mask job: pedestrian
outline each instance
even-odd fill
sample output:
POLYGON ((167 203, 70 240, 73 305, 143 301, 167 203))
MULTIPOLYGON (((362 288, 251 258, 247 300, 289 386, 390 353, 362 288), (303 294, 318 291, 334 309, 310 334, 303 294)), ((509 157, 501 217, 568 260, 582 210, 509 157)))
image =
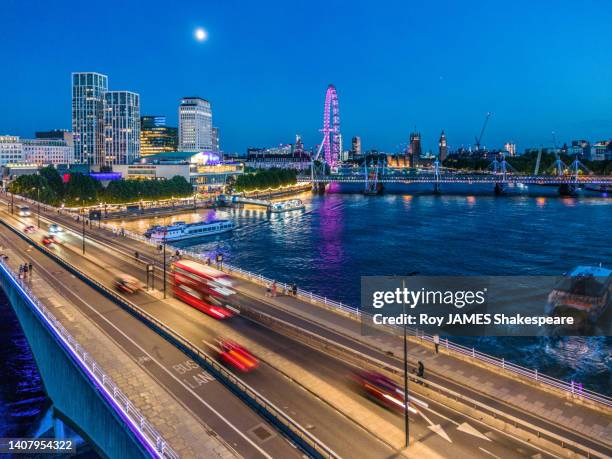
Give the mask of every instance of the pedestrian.
POLYGON ((27 279, 28 275, 28 264, 26 263, 24 263, 23 268, 23 275, 24 279, 27 279))
POLYGON ((274 298, 275 297, 277 296, 277 285, 276 281, 273 281, 272 285, 272 289, 271 294, 274 298))
POLYGON ((439 334, 435 334, 433 337, 433 341, 435 348, 435 353, 438 354, 439 352, 439 348, 440 338, 439 334))
POLYGON ((292 293, 294 297, 297 297, 297 284, 295 283, 293 283, 292 288, 292 293))
POLYGON ((22 279, 23 273, 23 266, 21 263, 19 266, 19 279, 22 279))
POLYGON ((211 266, 211 259, 209 256, 207 259, 207 265, 210 266, 211 266))
POLYGON ((267 284, 266 292, 266 296, 269 297, 271 296, 271 284, 267 284))
POLYGON ((425 379, 424 378, 424 374, 425 368, 423 363, 421 362, 423 361, 418 361, 417 377, 425 379))
POLYGON ((32 277, 33 271, 33 266, 31 262, 29 262, 28 265, 28 271, 30 275, 30 277, 32 277))

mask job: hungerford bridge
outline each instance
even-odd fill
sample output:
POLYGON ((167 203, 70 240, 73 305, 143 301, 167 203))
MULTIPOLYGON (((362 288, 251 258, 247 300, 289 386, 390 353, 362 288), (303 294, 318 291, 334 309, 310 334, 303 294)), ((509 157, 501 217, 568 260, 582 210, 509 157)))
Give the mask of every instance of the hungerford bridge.
POLYGON ((505 185, 510 184, 540 185, 547 186, 558 186, 561 194, 571 196, 578 188, 588 186, 596 190, 606 191, 612 189, 612 176, 594 175, 584 168, 576 161, 569 167, 556 166, 550 175, 530 175, 517 173, 504 158, 500 161, 493 161, 489 172, 470 172, 454 170, 440 167, 439 162, 435 162, 431 168, 389 168, 384 162, 367 164, 365 161, 361 166, 330 168, 323 163, 313 165, 310 176, 302 176, 297 179, 301 182, 312 182, 314 188, 323 191, 326 184, 331 183, 359 183, 364 185, 364 193, 369 194, 382 194, 385 184, 433 184, 435 192, 440 192, 443 184, 492 184, 496 194, 503 194, 505 185))

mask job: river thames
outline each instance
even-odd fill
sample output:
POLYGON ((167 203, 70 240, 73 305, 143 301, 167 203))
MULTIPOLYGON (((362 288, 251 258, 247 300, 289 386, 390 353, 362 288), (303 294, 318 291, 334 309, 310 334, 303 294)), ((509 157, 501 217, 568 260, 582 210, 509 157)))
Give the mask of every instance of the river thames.
MULTIPOLYGON (((284 282, 295 282, 302 288, 356 306, 360 297, 360 275, 403 275, 414 272, 424 275, 559 275, 578 265, 612 265, 612 200, 608 198, 560 198, 548 190, 540 196, 517 196, 495 197, 490 191, 468 195, 396 194, 368 197, 357 194, 345 194, 332 187, 331 192, 321 196, 305 193, 299 196, 306 204, 306 210, 271 216, 262 208, 247 206, 241 209, 205 210, 172 217, 120 222, 127 229, 143 232, 152 224, 165 224, 179 220, 190 221, 213 218, 229 218, 239 226, 230 234, 179 245, 211 256, 221 252, 227 262, 284 282)), ((590 338, 481 338, 463 341, 480 350, 556 377, 582 382, 586 388, 609 394, 612 365, 612 339, 604 337, 590 338)), ((17 415, 23 402, 24 421, 37 404, 42 406, 36 374, 28 370, 31 364, 23 348, 23 337, 8 333, 1 336, 5 359, 26 359, 24 371, 16 369, 0 390, 0 405, 17 415), (7 400, 8 384, 26 391, 21 400, 7 400)), ((0 434, 8 429, 0 425, 0 434)))

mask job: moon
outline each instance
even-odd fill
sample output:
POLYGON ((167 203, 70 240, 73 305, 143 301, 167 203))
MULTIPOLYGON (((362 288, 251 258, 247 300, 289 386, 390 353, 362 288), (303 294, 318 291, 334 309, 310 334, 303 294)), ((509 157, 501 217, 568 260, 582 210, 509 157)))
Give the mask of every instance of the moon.
POLYGON ((197 28, 195 31, 195 37, 197 41, 202 42, 206 40, 208 35, 205 29, 201 28, 197 28))

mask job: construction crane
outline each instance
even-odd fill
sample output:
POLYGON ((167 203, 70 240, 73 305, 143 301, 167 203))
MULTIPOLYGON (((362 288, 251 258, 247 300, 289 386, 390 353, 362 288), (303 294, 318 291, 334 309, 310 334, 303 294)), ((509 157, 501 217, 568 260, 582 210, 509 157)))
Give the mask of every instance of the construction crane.
POLYGON ((479 151, 481 146, 481 141, 485 131, 488 121, 492 114, 491 112, 487 112, 484 122, 481 129, 479 137, 475 137, 475 141, 476 151, 479 151))

